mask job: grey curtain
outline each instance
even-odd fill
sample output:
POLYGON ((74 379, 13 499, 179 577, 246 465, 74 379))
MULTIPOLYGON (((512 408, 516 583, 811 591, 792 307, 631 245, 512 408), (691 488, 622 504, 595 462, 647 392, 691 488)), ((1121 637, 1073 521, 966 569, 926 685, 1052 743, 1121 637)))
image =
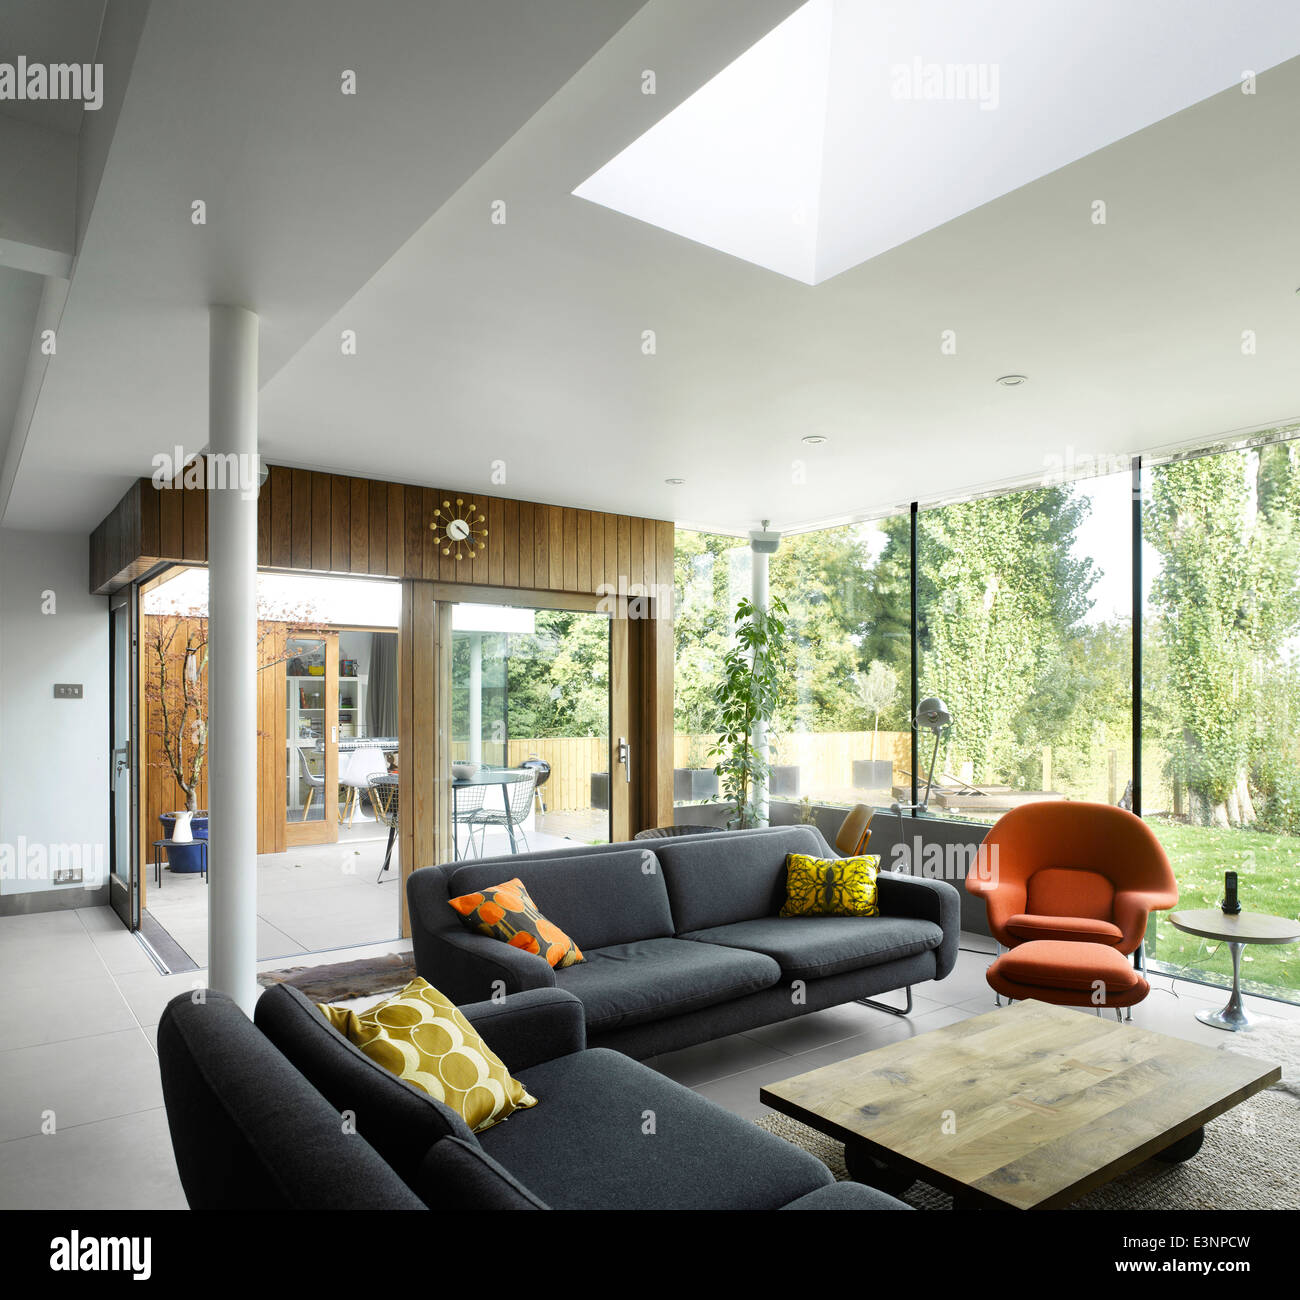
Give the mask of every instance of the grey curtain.
POLYGON ((367 694, 367 719, 370 737, 396 737, 398 733, 398 715, 397 634, 375 632, 372 637, 367 694))

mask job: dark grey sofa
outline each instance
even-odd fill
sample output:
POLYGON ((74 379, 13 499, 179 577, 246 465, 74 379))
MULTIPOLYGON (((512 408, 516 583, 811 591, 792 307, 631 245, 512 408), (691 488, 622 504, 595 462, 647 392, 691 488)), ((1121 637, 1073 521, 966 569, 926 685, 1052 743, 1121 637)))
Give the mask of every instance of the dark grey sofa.
POLYGON ((960 895, 946 882, 883 873, 879 878, 879 918, 778 918, 785 895, 785 859, 790 852, 835 856, 815 827, 795 826, 610 844, 458 862, 414 871, 406 883, 417 972, 458 1004, 531 989, 558 987, 573 993, 583 1004, 588 1042, 640 1059, 839 1004, 944 978, 955 964, 959 934, 960 895), (522 879, 543 915, 565 930, 584 952, 586 962, 554 971, 543 958, 468 931, 447 900, 517 876, 522 879))
POLYGON ((539 1102, 476 1137, 455 1113, 374 1063, 346 1040, 299 991, 281 984, 260 996, 253 1023, 224 994, 180 995, 165 1008, 157 1033, 163 1092, 180 1178, 192 1209, 737 1209, 907 1209, 902 1203, 864 1184, 836 1184, 821 1161, 617 1052, 586 1049, 582 1005, 562 989, 538 990, 461 1009, 539 1102), (653 1115, 654 1136, 646 1135, 647 1115, 653 1115))

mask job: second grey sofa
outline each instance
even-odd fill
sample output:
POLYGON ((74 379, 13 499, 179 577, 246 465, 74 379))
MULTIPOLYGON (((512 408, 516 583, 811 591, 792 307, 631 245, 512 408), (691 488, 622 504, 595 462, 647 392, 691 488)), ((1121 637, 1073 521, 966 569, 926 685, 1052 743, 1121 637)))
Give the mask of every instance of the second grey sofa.
POLYGON ((529 989, 557 986, 574 994, 583 1004, 588 1042, 641 1059, 813 1011, 946 977, 956 963, 960 896, 947 882, 882 873, 879 878, 879 917, 779 918, 784 897, 787 853, 835 856, 815 827, 796 826, 601 845, 452 863, 418 870, 406 882, 417 973, 458 1003, 471 1003, 529 989), (448 900, 516 877, 522 880, 542 914, 567 932, 584 952, 585 962, 555 971, 540 957, 467 930, 448 900))

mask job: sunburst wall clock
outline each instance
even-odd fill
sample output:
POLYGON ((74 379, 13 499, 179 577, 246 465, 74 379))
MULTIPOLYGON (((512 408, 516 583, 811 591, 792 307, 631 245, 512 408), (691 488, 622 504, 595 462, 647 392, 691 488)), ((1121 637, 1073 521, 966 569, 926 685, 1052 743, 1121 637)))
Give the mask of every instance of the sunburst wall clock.
POLYGON ((476 552, 485 550, 488 531, 485 525, 485 516, 477 512, 477 506, 473 501, 466 503, 463 498, 456 498, 455 502, 444 500, 440 508, 436 509, 434 520, 429 526, 435 533, 443 555, 454 555, 456 560, 473 557, 476 552))

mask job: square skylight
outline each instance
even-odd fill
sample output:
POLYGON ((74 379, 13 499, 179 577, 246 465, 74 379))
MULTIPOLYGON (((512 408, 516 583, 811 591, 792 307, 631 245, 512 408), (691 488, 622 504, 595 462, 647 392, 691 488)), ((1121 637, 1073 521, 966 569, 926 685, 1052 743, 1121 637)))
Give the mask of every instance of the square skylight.
POLYGON ((810 0, 573 191, 575 195, 813 286, 1231 86, 1246 96, 1257 90, 1250 77, 1300 54, 1300 2, 1287 0, 1000 0, 988 5, 962 0, 810 0))

